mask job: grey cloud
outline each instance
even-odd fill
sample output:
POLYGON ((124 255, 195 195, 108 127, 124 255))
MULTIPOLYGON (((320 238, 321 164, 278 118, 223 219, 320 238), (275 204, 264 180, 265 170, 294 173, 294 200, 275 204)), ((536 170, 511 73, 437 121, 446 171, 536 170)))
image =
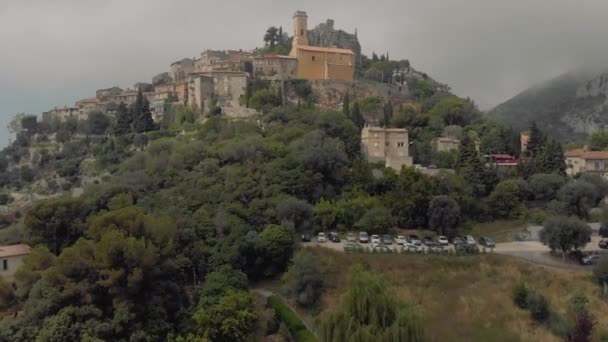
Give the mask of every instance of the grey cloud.
MULTIPOLYGON (((473 98, 484 108, 490 108, 532 85, 582 65, 604 63, 608 47, 604 42, 608 27, 608 2, 599 0, 500 0, 398 0, 380 1, 338 0, 283 1, 271 0, 242 1, 162 0, 2 0, 0 6, 0 120, 7 121, 16 111, 39 112, 53 106, 69 104, 80 98, 92 96, 97 88, 115 85, 128 86, 139 80, 149 80, 154 74, 164 71, 173 60, 198 55, 203 48, 253 48, 260 45, 264 30, 270 25, 282 25, 289 33, 292 13, 299 9, 308 11, 311 27, 331 17, 338 27, 352 32, 356 27, 365 53, 389 51, 391 58, 407 58, 417 68, 450 85, 457 94, 473 98)), ((0 144, 6 143, 6 132, 0 133, 0 144)))

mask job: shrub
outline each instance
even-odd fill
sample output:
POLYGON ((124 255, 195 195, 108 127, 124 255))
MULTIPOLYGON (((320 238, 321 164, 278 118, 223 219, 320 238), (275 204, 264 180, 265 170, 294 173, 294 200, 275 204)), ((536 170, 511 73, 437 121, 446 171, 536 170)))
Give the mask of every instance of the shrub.
POLYGON ((517 285, 514 289, 513 296, 514 301, 517 306, 523 309, 524 309, 528 308, 528 297, 532 292, 525 283, 522 282, 517 285))
POLYGON ((268 297, 268 305, 274 310, 278 317, 287 327, 292 336, 296 342, 317 342, 318 340, 306 327, 302 321, 279 297, 273 296, 268 297))
POLYGON ((548 319, 550 315, 549 304, 547 300, 542 294, 532 293, 527 296, 527 306, 530 311, 531 315, 533 319, 539 322, 544 322, 548 319))

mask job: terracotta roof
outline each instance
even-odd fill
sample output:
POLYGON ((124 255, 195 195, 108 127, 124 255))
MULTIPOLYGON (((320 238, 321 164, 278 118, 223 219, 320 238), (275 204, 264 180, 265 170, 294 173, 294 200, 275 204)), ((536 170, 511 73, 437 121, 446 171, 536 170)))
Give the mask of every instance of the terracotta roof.
POLYGON ((583 154, 583 159, 608 159, 608 151, 588 151, 583 154))
POLYGON ((330 48, 326 47, 308 46, 297 46, 298 49, 303 50, 309 51, 324 52, 354 55, 353 51, 348 49, 330 48))
POLYGON ((581 148, 577 149, 571 150, 565 152, 564 155, 566 157, 581 157, 585 154, 586 150, 581 148))
POLYGON ((0 246, 0 258, 7 257, 15 256, 26 255, 30 253, 30 246, 29 246, 25 244, 17 244, 19 245, 14 245, 0 246))

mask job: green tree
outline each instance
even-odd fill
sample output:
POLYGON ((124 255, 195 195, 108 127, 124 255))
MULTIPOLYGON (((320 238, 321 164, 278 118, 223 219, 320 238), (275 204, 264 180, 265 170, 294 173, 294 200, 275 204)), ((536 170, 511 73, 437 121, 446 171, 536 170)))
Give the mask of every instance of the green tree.
POLYGON ((522 196, 518 184, 512 180, 507 180, 499 183, 489 197, 489 205, 493 212, 495 217, 500 218, 514 218, 518 212, 517 210, 523 208, 522 196))
POLYGON ((322 340, 330 342, 349 341, 424 341, 424 335, 420 320, 411 308, 395 301, 388 291, 386 281, 376 273, 364 270, 361 266, 355 266, 350 276, 348 288, 342 302, 336 311, 327 319, 322 322, 320 332, 322 340))
POLYGON ((556 196, 558 191, 566 182, 565 178, 557 174, 536 174, 529 178, 530 187, 535 199, 539 201, 543 201, 547 202, 553 200, 556 196))
POLYGON ((14 277, 17 288, 17 296, 24 301, 28 296, 30 291, 36 282, 42 278, 43 272, 53 266, 55 262, 55 256, 50 252, 46 246, 38 245, 32 249, 28 255, 23 258, 22 265, 15 273, 14 277))
POLYGON ((265 43, 271 47, 275 47, 276 44, 279 39, 280 38, 278 33, 279 29, 273 26, 272 26, 267 29, 263 39, 265 43))
POLYGON ((366 231, 371 234, 375 234, 386 233, 389 229, 393 227, 394 223, 394 219, 389 210, 383 207, 374 207, 367 210, 363 216, 354 224, 357 229, 366 231))
POLYGON ((354 124, 361 130, 364 126, 365 125, 365 121, 361 112, 360 107, 358 102, 355 102, 349 117, 354 124))
POLYGON ((566 254, 571 250, 583 247, 590 241, 591 233, 591 228, 585 223, 576 217, 554 216, 549 218, 545 221, 543 230, 540 233, 541 242, 549 247, 554 251, 559 250, 562 252, 562 257, 565 262, 566 254))
POLYGON ((81 199, 77 198, 63 197, 64 198, 51 199, 42 201, 35 204, 33 208, 28 211, 24 221, 29 233, 30 241, 34 243, 44 243, 56 256, 64 248, 74 243, 77 239, 83 235, 86 219, 91 211, 91 209, 87 203, 81 199))
POLYGON ((110 121, 108 117, 103 113, 99 111, 93 111, 88 114, 87 121, 86 126, 87 124, 87 132, 90 134, 94 134, 98 135, 105 134, 107 129, 110 125, 110 121))
POLYGON ((566 210, 569 215, 575 215, 581 218, 587 218, 590 209, 595 207, 600 198, 599 189, 595 186, 586 181, 578 179, 580 180, 573 180, 564 185, 558 192, 557 199, 564 204, 566 210))
POLYGON ((305 201, 292 197, 287 197, 277 204, 277 217, 281 223, 290 223, 297 231, 306 230, 310 228, 312 217, 312 213, 313 207, 305 201))
POLYGON ((343 113, 348 117, 350 116, 350 97, 348 89, 346 93, 343 97, 343 101, 342 108, 343 113))
POLYGON ((441 235, 446 235, 458 225, 461 213, 459 205, 449 196, 441 195, 439 196, 435 196, 430 202, 428 211, 429 225, 430 227, 441 235))
POLYGON ((599 261, 594 267, 593 272, 594 276, 599 283, 602 287, 604 296, 608 296, 608 257, 603 256, 599 261))
POLYGON ((295 241, 295 235, 292 228, 279 225, 267 225, 259 235, 265 254, 266 259, 268 262, 265 271, 265 276, 271 276, 284 270, 286 267, 293 254, 293 249, 295 241))
POLYGON ((589 140, 589 148, 593 151, 600 151, 608 149, 608 131, 599 131, 592 133, 592 134, 589 140))
POLYGON ((122 135, 127 134, 131 132, 131 125, 133 121, 132 113, 122 101, 118 107, 116 115, 116 123, 114 129, 114 134, 118 135, 122 135))
POLYGON ((196 323, 196 329, 200 336, 202 336, 212 341, 249 341, 253 332, 257 318, 254 308, 255 296, 244 291, 237 291, 229 290, 219 298, 216 304, 204 306, 198 306, 194 312, 193 318, 196 323))
POLYGON ((534 156, 540 149, 544 145, 545 137, 542 131, 537 127, 536 122, 532 122, 529 131, 529 138, 527 146, 524 154, 528 157, 534 156))
POLYGON ((319 261, 315 256, 304 250, 301 250, 295 254, 292 264, 286 274, 287 281, 285 285, 285 289, 288 294, 295 297, 298 304, 303 307, 308 308, 315 306, 319 301, 323 292, 323 279, 319 267, 319 261))
POLYGON ((153 130, 154 126, 149 106, 149 103, 147 99, 140 90, 138 93, 136 100, 133 107, 133 129, 135 133, 141 133, 153 130))

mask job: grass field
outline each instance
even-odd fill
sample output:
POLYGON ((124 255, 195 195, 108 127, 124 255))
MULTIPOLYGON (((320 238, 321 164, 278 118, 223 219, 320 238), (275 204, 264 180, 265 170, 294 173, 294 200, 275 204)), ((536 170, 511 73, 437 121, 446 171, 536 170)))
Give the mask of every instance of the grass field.
POLYGON ((512 291, 516 284, 524 280, 530 287, 548 298, 554 311, 570 321, 571 300, 574 295, 582 292, 590 299, 590 311, 597 317, 596 340, 600 340, 600 334, 608 334, 608 298, 601 297, 600 288, 593 281, 590 273, 584 271, 553 269, 498 255, 455 257, 387 254, 383 255, 348 254, 332 251, 325 248, 310 248, 311 252, 319 257, 328 288, 322 299, 322 311, 312 320, 319 322, 329 315, 338 304, 345 288, 349 269, 355 264, 359 263, 386 277, 395 296, 400 299, 415 306, 423 317, 427 341, 561 341, 547 327, 534 322, 527 311, 518 308, 513 304, 512 291))
POLYGON ((517 221, 509 220, 499 220, 489 223, 480 223, 473 225, 471 229, 468 233, 477 238, 484 236, 492 238, 496 242, 508 242, 513 241, 513 236, 517 233, 521 233, 526 231, 525 229, 526 225, 523 221, 515 220, 517 221))

